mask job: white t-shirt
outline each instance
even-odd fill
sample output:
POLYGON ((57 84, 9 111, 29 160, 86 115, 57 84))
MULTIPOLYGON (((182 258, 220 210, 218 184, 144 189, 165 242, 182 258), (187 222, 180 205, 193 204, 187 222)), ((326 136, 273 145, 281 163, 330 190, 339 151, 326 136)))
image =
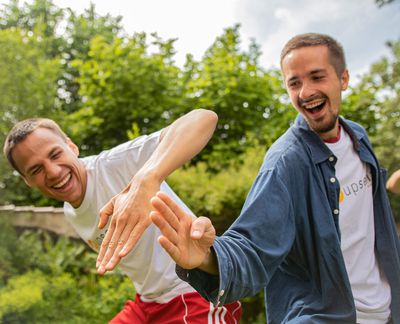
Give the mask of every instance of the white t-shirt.
MULTIPOLYGON (((87 172, 87 186, 84 199, 80 207, 75 209, 68 203, 64 203, 64 212, 66 217, 84 241, 94 250, 98 251, 107 229, 108 225, 101 230, 98 229, 99 213, 102 207, 114 196, 123 190, 134 175, 149 158, 158 145, 161 131, 146 136, 142 136, 134 140, 120 145, 110 150, 101 152, 98 156, 92 156, 81 159, 85 165, 87 172)), ((175 263, 158 243, 157 238, 161 234, 155 225, 151 224, 132 251, 120 261, 118 267, 132 279, 136 290, 143 301, 165 303, 180 294, 195 291, 190 285, 178 278, 175 272, 175 263)), ((164 181, 159 190, 168 193, 182 208, 191 213, 187 207, 164 181)))
POLYGON ((339 219, 339 225, 341 233, 341 247, 354 298, 357 314, 357 323, 367 324, 383 324, 387 323, 390 313, 391 294, 389 285, 383 273, 379 267, 375 253, 375 235, 371 172, 367 164, 361 161, 353 146, 350 136, 341 128, 340 140, 335 143, 325 143, 338 159, 335 166, 336 174, 340 184, 340 195, 339 204, 340 208, 339 219))

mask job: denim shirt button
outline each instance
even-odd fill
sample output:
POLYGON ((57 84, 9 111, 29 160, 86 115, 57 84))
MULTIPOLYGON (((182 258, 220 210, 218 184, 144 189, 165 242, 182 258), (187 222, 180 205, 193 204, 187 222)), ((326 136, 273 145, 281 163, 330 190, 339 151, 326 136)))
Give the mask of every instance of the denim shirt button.
POLYGON ((331 183, 335 183, 336 181, 337 180, 333 177, 329 179, 331 180, 330 181, 331 183))
POLYGON ((333 162, 335 158, 333 157, 335 156, 330 156, 329 159, 330 162, 333 162))
POLYGON ((336 216, 337 215, 339 214, 339 210, 338 209, 334 209, 333 212, 336 216))

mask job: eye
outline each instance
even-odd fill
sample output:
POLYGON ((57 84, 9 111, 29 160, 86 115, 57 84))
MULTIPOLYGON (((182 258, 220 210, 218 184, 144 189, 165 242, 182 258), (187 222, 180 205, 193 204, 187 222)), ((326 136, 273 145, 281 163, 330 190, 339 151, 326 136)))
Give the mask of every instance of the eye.
POLYGON ((51 158, 53 160, 55 160, 60 157, 61 153, 62 152, 57 152, 53 154, 52 153, 51 158))
POLYGON ((33 176, 34 175, 36 175, 40 172, 42 168, 40 167, 38 167, 34 169, 29 173, 33 176))
POLYGON ((319 81, 320 80, 324 79, 325 76, 323 75, 315 75, 314 77, 313 75, 313 80, 319 81))
POLYGON ((296 80, 294 81, 292 81, 288 82, 288 87, 291 88, 295 88, 299 86, 300 84, 300 82, 296 80))

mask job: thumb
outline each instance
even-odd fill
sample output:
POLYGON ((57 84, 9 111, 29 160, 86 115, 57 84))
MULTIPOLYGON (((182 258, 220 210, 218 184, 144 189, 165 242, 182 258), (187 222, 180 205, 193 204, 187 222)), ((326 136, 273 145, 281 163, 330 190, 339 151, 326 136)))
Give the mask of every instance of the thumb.
POLYGON ((107 224, 109 217, 113 214, 114 208, 114 198, 112 198, 100 211, 100 219, 98 224, 98 228, 101 229, 107 224))
POLYGON ((191 228, 191 237, 194 239, 199 239, 203 236, 207 229, 208 229, 212 226, 211 222, 208 218, 201 216, 193 221, 191 228))

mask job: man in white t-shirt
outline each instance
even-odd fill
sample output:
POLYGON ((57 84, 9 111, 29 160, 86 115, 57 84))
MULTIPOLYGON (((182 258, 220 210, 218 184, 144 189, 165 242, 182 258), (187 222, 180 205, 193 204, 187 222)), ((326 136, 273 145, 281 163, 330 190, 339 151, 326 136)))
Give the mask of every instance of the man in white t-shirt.
MULTIPOLYGON (((38 188, 44 195, 64 202, 65 215, 81 237, 92 248, 98 252, 108 230, 115 228, 117 220, 113 218, 109 221, 110 212, 102 210, 104 205, 111 206, 114 213, 119 213, 119 219, 126 217, 136 218, 139 229, 136 233, 135 246, 120 262, 120 269, 131 278, 135 286, 137 294, 135 301, 128 301, 123 310, 110 322, 115 324, 166 323, 213 323, 220 320, 230 323, 237 323, 241 315, 240 302, 217 308, 207 302, 189 285, 177 277, 174 262, 156 241, 160 231, 147 219, 151 208, 149 198, 159 190, 169 194, 187 213, 191 212, 164 181, 167 176, 199 152, 206 144, 212 136, 217 120, 215 113, 201 109, 197 109, 180 118, 163 130, 129 141, 97 155, 78 159, 79 149, 64 133, 54 121, 40 118, 24 120, 16 124, 7 136, 4 147, 4 153, 12 166, 18 171, 28 186, 38 188), (100 223, 100 212, 103 218, 100 223)), ((114 242, 111 236, 107 241, 106 246, 114 244, 122 248, 128 238, 122 232, 118 241, 114 242)))

